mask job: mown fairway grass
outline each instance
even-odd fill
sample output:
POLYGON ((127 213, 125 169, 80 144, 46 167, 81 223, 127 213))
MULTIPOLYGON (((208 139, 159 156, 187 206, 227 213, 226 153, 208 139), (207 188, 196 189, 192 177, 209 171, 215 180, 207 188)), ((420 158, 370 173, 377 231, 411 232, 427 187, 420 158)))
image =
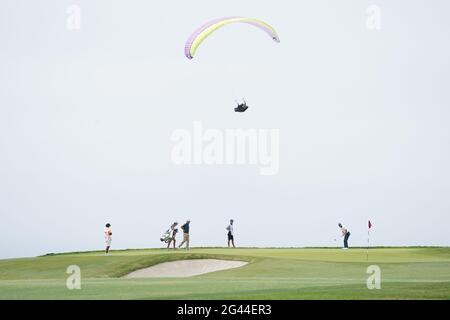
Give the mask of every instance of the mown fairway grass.
POLYGON ((171 251, 160 249, 114 251, 108 257, 99 252, 73 253, 21 259, 0 260, 0 299, 450 299, 450 248, 387 248, 371 249, 369 261, 366 261, 366 251, 362 249, 341 250, 337 249, 258 249, 250 248, 234 249, 212 248, 198 248, 187 252, 183 250, 171 251), (194 258, 212 258, 234 260, 244 260, 250 263, 244 267, 181 279, 170 278, 160 279, 125 279, 120 277, 132 271, 162 262, 194 258), (67 290, 66 285, 66 270, 69 265, 77 265, 81 268, 82 282, 82 290, 67 290), (378 265, 382 271, 382 288, 378 290, 368 290, 366 284, 367 277, 366 270, 369 265, 378 265))

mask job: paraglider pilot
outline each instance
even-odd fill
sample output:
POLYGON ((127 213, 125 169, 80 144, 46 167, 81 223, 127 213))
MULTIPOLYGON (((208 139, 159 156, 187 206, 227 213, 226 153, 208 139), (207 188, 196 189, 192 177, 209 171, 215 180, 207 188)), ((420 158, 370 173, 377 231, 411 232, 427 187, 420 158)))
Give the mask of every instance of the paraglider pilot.
POLYGON ((236 100, 237 106, 234 110, 236 112, 245 112, 248 108, 248 107, 245 100, 243 100, 243 103, 238 103, 236 100))

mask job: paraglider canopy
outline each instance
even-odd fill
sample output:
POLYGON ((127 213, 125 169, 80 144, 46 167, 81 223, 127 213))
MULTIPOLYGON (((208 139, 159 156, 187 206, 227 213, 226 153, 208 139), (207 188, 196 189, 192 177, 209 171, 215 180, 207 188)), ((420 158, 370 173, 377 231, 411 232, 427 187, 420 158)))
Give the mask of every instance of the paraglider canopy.
POLYGON ((193 59, 194 56, 197 49, 206 38, 213 33, 218 29, 226 25, 233 23, 245 23, 256 27, 264 31, 271 37, 273 41, 280 42, 278 35, 275 29, 265 22, 261 20, 252 18, 236 17, 227 17, 223 18, 215 19, 206 23, 193 32, 187 40, 185 44, 185 56, 189 59, 193 59))

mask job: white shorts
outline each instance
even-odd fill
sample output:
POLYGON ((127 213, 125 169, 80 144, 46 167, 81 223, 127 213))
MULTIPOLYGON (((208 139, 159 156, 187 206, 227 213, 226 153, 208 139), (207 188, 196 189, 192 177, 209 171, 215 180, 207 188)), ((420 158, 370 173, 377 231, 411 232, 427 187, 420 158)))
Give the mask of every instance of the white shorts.
POLYGON ((112 237, 105 239, 106 246, 111 246, 112 238, 112 237))

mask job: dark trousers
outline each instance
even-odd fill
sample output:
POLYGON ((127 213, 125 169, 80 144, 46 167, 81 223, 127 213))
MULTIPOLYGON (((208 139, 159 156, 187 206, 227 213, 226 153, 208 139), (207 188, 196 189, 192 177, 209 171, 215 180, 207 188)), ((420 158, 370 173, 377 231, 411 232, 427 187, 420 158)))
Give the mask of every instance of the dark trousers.
POLYGON ((344 237, 344 247, 347 248, 348 248, 348 239, 350 235, 350 232, 347 232, 344 237))

